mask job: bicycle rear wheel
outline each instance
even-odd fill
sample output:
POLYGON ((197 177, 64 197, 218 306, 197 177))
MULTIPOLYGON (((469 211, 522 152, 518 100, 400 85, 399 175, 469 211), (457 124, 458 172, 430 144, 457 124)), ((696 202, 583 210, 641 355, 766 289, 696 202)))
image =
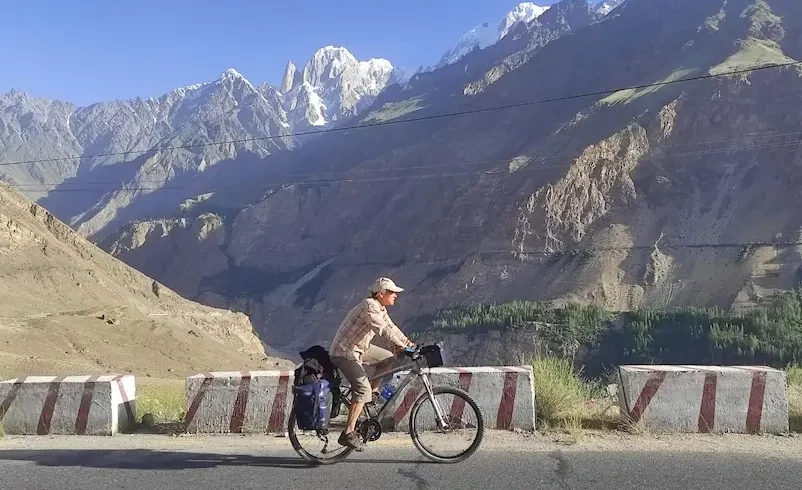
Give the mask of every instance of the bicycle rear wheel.
POLYGON ((304 460, 317 465, 324 465, 337 463, 343 461, 354 449, 349 446, 341 446, 337 441, 341 432, 345 427, 345 418, 341 415, 334 419, 329 420, 329 429, 327 435, 320 435, 314 430, 302 430, 297 426, 296 411, 294 406, 290 413, 288 423, 288 436, 293 448, 304 460))
POLYGON ((458 463, 470 457, 479 447, 483 438, 484 430, 483 416, 476 402, 465 391, 451 387, 435 387, 433 391, 434 399, 445 419, 446 428, 442 429, 438 422, 432 399, 427 392, 417 399, 410 413, 410 434, 416 448, 429 459, 441 463, 458 463))

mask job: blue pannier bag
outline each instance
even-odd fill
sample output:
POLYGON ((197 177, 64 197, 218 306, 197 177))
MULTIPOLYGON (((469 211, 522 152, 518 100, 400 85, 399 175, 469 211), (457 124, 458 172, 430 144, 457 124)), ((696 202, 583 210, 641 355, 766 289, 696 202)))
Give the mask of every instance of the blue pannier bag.
POLYGON ((328 396, 330 392, 330 386, 328 381, 321 378, 311 383, 296 385, 293 387, 294 393, 294 402, 296 413, 296 423, 300 430, 316 430, 326 434, 328 430, 328 396))

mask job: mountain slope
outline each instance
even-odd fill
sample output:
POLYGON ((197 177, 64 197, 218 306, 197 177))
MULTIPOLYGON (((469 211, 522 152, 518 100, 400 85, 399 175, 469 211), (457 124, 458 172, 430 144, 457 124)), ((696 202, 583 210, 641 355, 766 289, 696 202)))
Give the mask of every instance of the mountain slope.
MULTIPOLYGON (((454 47, 447 51, 442 57, 436 68, 441 68, 446 65, 455 63, 473 51, 488 48, 503 39, 512 32, 512 38, 523 37, 533 37, 524 33, 541 28, 542 21, 549 25, 545 30, 554 33, 546 42, 540 41, 539 47, 547 42, 587 23, 600 20, 626 1, 624 0, 609 0, 596 3, 586 4, 586 2, 558 2, 557 7, 557 12, 540 19, 552 6, 539 6, 531 2, 524 2, 519 4, 502 18, 500 22, 496 24, 487 22, 475 27, 463 35, 454 47), (579 17, 570 14, 571 9, 575 11, 578 7, 582 12, 579 17), (589 17, 585 20, 580 19, 582 15, 589 17)), ((536 46, 530 45, 529 50, 536 46)))
POLYGON ((600 22, 584 0, 564 0, 544 13, 534 26, 520 26, 514 35, 443 68, 412 77, 406 87, 384 91, 364 121, 399 119, 502 106, 509 109, 324 135, 289 159, 279 154, 268 158, 262 170, 218 188, 166 234, 149 221, 110 237, 103 246, 136 267, 181 287, 180 291, 204 302, 246 311, 270 342, 303 345, 329 339, 338 320, 376 275, 391 275, 408 288, 393 316, 401 323, 421 321, 438 308, 474 301, 573 299, 623 310, 644 306, 701 305, 748 307, 773 290, 791 287, 799 280, 800 251, 795 248, 802 224, 795 207, 802 157, 795 135, 802 122, 796 108, 802 89, 799 69, 789 68, 565 100, 558 103, 512 106, 532 101, 721 72, 726 67, 752 67, 800 57, 801 6, 791 0, 627 1, 600 22), (300 161, 313 178, 293 185, 271 186, 300 161), (150 259, 152 250, 182 249, 168 267, 150 259), (216 231, 203 239, 199 230, 212 221, 216 231), (207 272, 198 264, 198 255, 216 265, 207 272), (495 67, 506 67, 472 85, 495 67), (195 271, 185 283, 180 270, 195 271))
POLYGON ((492 24, 487 22, 475 27, 464 34, 453 48, 447 51, 442 57, 437 68, 454 63, 475 49, 484 49, 502 39, 520 24, 527 24, 534 20, 548 10, 548 6, 542 7, 530 2, 522 2, 506 14, 498 24, 492 24))
POLYGON ((34 97, 15 91, 0 97, 0 156, 3 162, 38 161, 33 163, 0 166, 0 179, 16 186, 29 197, 38 201, 87 237, 101 237, 111 229, 136 219, 154 215, 196 195, 193 190, 212 167, 244 155, 267 156, 275 152, 295 148, 300 141, 285 135, 315 127, 326 127, 353 116, 369 105, 386 86, 396 80, 395 70, 388 61, 379 59, 359 62, 345 49, 328 46, 317 51, 299 73, 290 62, 280 91, 266 84, 255 86, 233 68, 225 71, 217 80, 175 89, 158 98, 105 102, 79 108, 64 103, 34 97), (165 187, 174 189, 174 199, 164 198, 157 191, 165 187), (220 141, 238 141, 234 144, 209 144, 220 141), (156 148, 170 148, 166 150, 148 151, 156 148))
POLYGON ((37 374, 128 372, 143 376, 177 377, 213 369, 241 369, 285 365, 286 361, 266 356, 263 346, 245 315, 198 305, 182 298, 166 287, 155 282, 89 243, 38 205, 0 183, 0 347, 0 373, 6 377, 37 374))
POLYGON ((169 182, 175 184, 203 173, 209 167, 244 152, 250 152, 262 156, 292 146, 293 142, 282 138, 253 140, 253 136, 279 136, 290 131, 270 96, 259 91, 232 68, 213 82, 176 89, 161 97, 99 103, 83 108, 32 97, 17 92, 0 98, 6 132, 0 134, 0 144, 4 161, 45 160, 39 163, 1 166, 0 170, 10 182, 86 235, 91 236, 110 224, 122 222, 137 214, 127 207, 169 182), (139 151, 150 148, 178 147, 231 139, 252 139, 239 145, 197 146, 159 152, 139 151), (51 159, 72 157, 59 162, 51 159), (92 156, 109 153, 114 155, 97 157, 92 156))

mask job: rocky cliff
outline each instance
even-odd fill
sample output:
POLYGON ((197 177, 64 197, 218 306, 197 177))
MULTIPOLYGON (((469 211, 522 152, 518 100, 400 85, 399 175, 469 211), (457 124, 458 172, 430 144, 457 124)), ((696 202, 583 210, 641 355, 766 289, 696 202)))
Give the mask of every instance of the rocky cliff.
POLYGON ((186 223, 162 234, 156 221, 136 225, 148 239, 132 245, 133 227, 111 237, 103 246, 136 267, 183 289, 182 293, 208 303, 247 312, 270 341, 296 346, 329 339, 342 316, 376 275, 390 275, 408 289, 393 314, 400 324, 412 322, 439 308, 466 302, 521 299, 591 301, 619 311, 645 306, 697 305, 748 308, 775 290, 791 287, 799 281, 801 219, 796 210, 800 174, 799 105, 802 83, 798 65, 730 75, 726 73, 802 59, 802 5, 792 0, 626 1, 601 21, 592 20, 595 10, 582 0, 564 0, 538 18, 539 28, 525 30, 437 70, 412 77, 405 89, 385 90, 364 118, 368 122, 481 110, 468 116, 440 117, 325 136, 296 154, 312 178, 289 185, 275 186, 291 163, 280 155, 269 156, 270 169, 231 183, 185 216, 186 223), (179 250, 169 271, 162 272, 149 250, 179 250), (193 257, 214 257, 207 273, 193 257), (175 271, 201 269, 185 282, 175 271), (216 231, 201 238, 200 228, 212 221, 216 231), (555 31, 541 28, 555 18, 555 31))

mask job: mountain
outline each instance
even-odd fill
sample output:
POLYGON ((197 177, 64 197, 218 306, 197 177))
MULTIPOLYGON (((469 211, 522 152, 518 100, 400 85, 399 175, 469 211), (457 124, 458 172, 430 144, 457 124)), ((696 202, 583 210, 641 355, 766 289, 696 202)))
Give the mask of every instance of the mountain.
POLYGON ((508 36, 501 41, 510 41, 505 44, 516 46, 512 49, 507 49, 508 54, 496 63, 479 78, 464 86, 463 94, 468 95, 475 95, 504 76, 522 66, 530 59, 532 55, 551 42, 580 30, 603 19, 605 16, 584 0, 565 0, 551 6, 544 14, 528 23, 520 24, 516 31, 514 36, 508 36))
POLYGON ((593 5, 594 10, 601 15, 605 16, 612 12, 616 8, 622 4, 623 4, 625 0, 605 0, 593 5))
POLYGON ((251 172, 208 189, 213 195, 188 207, 182 216, 137 222, 105 238, 103 248, 197 301, 247 313, 268 342, 292 347, 330 340, 338 322, 376 276, 389 275, 406 289, 392 315, 401 326, 423 325, 437 309, 469 303, 522 299, 595 303, 617 311, 687 305, 750 308, 774 291, 790 288, 802 281, 802 217, 797 213, 802 164, 799 137, 802 72, 795 66, 731 75, 727 72, 802 60, 802 4, 795 0, 628 0, 604 18, 585 0, 564 0, 498 42, 430 72, 414 74, 404 86, 389 86, 359 118, 362 122, 391 121, 396 124, 327 134, 291 152, 273 153, 251 172), (278 186, 290 172, 308 176, 278 186), (699 76, 694 82, 666 83, 699 76))
POLYGON ((281 90, 283 107, 288 115, 291 127, 295 130, 306 129, 313 126, 324 127, 358 114, 361 110, 370 105, 378 94, 394 80, 394 69, 391 63, 384 59, 375 59, 359 62, 347 49, 340 47, 327 46, 317 51, 300 72, 290 60, 284 75, 281 90))
POLYGON ((509 12, 505 16, 499 23, 493 24, 486 22, 471 29, 462 36, 455 46, 445 53, 437 66, 438 68, 448 64, 454 63, 475 49, 484 49, 500 40, 521 23, 526 24, 537 18, 550 8, 548 6, 542 7, 530 2, 522 2, 509 12))
POLYGON ((291 131, 281 113, 276 94, 268 90, 259 90, 235 70, 229 69, 215 81, 176 89, 158 98, 105 102, 77 108, 72 105, 29 96, 16 91, 0 98, 0 111, 3 128, 0 132, 0 150, 5 161, 45 160, 38 163, 2 166, 0 171, 30 197, 36 199, 85 235, 91 236, 111 223, 137 217, 130 207, 140 198, 159 189, 169 182, 174 184, 201 174, 211 166, 245 152, 263 156, 293 146, 293 141, 279 137, 291 131), (201 146, 206 142, 248 139, 240 145, 201 146), (141 150, 165 147, 174 149, 158 152, 141 150))
POLYGON ((230 68, 214 81, 175 89, 158 98, 103 102, 84 107, 30 96, 16 90, 0 97, 0 154, 5 162, 36 161, 32 163, 0 166, 0 180, 16 186, 29 197, 36 200, 87 237, 100 237, 109 230, 133 220, 160 214, 199 194, 210 168, 243 155, 262 157, 299 146, 300 141, 287 135, 314 127, 327 127, 357 114, 372 102, 377 94, 395 80, 393 66, 380 58, 359 63, 346 49, 330 47, 319 49, 299 73, 291 62, 279 91, 267 84, 255 86, 236 70, 230 68), (208 145, 213 142, 234 140, 238 144, 208 145), (158 192, 165 187, 172 190, 168 194, 158 192), (154 148, 170 148, 156 152, 154 148))
POLYGON ((129 372, 140 376, 175 377, 216 369, 275 368, 276 363, 285 367, 289 362, 266 356, 264 347, 246 316, 193 303, 107 254, 56 219, 46 210, 4 185, 0 184, 0 327, 0 372, 4 376, 119 372, 129 372))
MULTIPOLYGON (((467 54, 477 49, 485 49, 501 40, 511 32, 515 31, 521 25, 525 26, 528 31, 539 28, 537 21, 551 6, 539 6, 531 2, 524 2, 519 4, 502 18, 500 22, 496 24, 486 22, 471 29, 462 36, 455 46, 445 53, 438 64, 437 68, 457 62, 467 54)), ((587 11, 595 17, 591 21, 596 21, 604 17, 626 1, 624 0, 607 0, 592 4, 587 4, 587 11)), ((563 17, 564 21, 569 22, 569 20, 563 17)), ((583 1, 582 7, 586 6, 583 1)), ((563 10, 567 7, 563 5, 563 10)))

